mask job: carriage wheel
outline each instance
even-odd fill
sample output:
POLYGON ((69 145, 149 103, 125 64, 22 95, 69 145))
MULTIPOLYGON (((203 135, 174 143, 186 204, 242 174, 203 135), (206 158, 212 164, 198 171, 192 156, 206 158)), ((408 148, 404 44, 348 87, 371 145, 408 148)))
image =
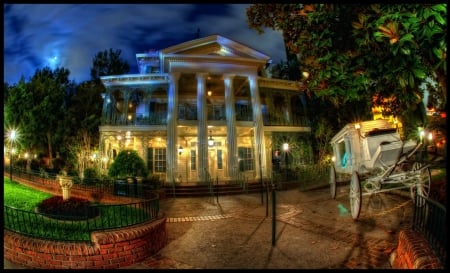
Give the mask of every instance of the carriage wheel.
POLYGON ((334 199, 335 199, 336 195, 336 173, 335 168, 332 164, 330 170, 330 174, 329 178, 331 198, 334 199))
POLYGON ((357 219, 359 216, 361 208, 361 202, 362 197, 360 180, 357 172, 355 170, 352 174, 350 184, 350 193, 349 191, 350 204, 351 214, 353 219, 357 219))
MULTIPOLYGON (((422 164, 418 162, 414 162, 413 164, 412 171, 416 172, 420 170, 420 173, 418 179, 414 181, 414 182, 411 186, 410 191, 413 202, 415 202, 416 198, 416 194, 421 195, 419 196, 427 198, 430 192, 431 178, 431 173, 428 167, 425 168, 421 170, 422 164)), ((421 203, 415 205, 422 206, 424 202, 419 202, 421 203)))

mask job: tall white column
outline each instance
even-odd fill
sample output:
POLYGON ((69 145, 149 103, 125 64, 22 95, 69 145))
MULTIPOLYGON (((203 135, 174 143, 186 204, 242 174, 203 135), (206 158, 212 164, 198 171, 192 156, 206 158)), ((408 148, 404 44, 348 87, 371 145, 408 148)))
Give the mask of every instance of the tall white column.
POLYGON ((198 129, 198 168, 199 180, 202 182, 206 182, 208 177, 208 147, 207 140, 208 136, 207 127, 207 110, 205 86, 205 81, 206 73, 197 73, 197 107, 198 129))
POLYGON ((178 81, 180 77, 180 73, 170 73, 169 76, 170 81, 169 85, 168 96, 168 104, 167 127, 167 162, 166 177, 166 181, 170 183, 170 182, 175 183, 175 173, 177 158, 177 120, 178 108, 177 110, 178 102, 178 81))
POLYGON ((120 125, 124 125, 128 124, 128 112, 129 94, 128 90, 121 90, 121 91, 123 98, 122 112, 121 121, 120 125))
POLYGON ((265 156, 263 152, 263 148, 264 143, 263 139, 264 135, 263 130, 263 125, 262 110, 260 101, 260 97, 258 84, 256 75, 251 75, 253 76, 249 76, 249 80, 250 90, 252 103, 254 126, 254 138, 255 144, 254 142, 255 150, 255 168, 256 178, 260 178, 260 170, 262 170, 262 173, 265 173, 265 165, 262 163, 265 162, 265 156))
POLYGON ((226 114, 227 128, 227 149, 228 153, 227 168, 227 175, 233 179, 237 179, 238 167, 238 153, 236 139, 237 141, 237 135, 235 109, 235 103, 233 81, 234 75, 228 74, 224 75, 225 97, 226 114))

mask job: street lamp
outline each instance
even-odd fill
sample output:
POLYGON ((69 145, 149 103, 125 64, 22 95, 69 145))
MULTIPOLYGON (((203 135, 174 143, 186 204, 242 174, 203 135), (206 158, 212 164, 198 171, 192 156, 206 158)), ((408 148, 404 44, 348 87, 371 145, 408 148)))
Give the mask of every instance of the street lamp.
POLYGON ((14 149, 14 143, 17 138, 17 131, 14 129, 13 129, 8 132, 8 139, 10 143, 10 160, 9 164, 10 176, 10 180, 12 183, 12 165, 14 149))
POLYGON ((286 177, 286 182, 288 179, 288 156, 289 144, 287 143, 283 143, 282 148, 285 154, 285 165, 286 171, 285 169, 286 177))

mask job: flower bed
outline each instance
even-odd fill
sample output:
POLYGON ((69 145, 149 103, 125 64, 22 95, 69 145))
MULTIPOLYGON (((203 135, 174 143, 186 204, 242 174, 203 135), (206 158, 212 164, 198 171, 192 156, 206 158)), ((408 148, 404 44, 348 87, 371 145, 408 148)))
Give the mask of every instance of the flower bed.
POLYGON ((88 218, 93 218, 99 215, 99 211, 98 208, 90 206, 91 202, 87 199, 75 197, 71 197, 67 200, 63 200, 62 196, 54 196, 44 200, 38 205, 37 210, 39 213, 43 214, 48 217, 61 220, 80 220, 88 218))

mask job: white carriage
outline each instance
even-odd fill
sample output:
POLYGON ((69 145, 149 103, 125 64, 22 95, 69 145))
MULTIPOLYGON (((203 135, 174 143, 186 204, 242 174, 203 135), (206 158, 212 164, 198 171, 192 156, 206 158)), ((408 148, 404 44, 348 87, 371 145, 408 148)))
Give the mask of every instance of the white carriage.
POLYGON ((334 155, 330 172, 330 189, 332 198, 336 198, 336 179, 338 174, 350 175, 350 187, 349 194, 351 215, 353 219, 358 219, 361 210, 362 196, 397 189, 409 188, 414 202, 415 193, 427 197, 430 189, 431 176, 429 166, 417 161, 415 154, 422 147, 422 143, 411 140, 403 141, 400 136, 395 125, 387 120, 381 119, 348 124, 334 136, 330 142, 332 146, 334 155))

